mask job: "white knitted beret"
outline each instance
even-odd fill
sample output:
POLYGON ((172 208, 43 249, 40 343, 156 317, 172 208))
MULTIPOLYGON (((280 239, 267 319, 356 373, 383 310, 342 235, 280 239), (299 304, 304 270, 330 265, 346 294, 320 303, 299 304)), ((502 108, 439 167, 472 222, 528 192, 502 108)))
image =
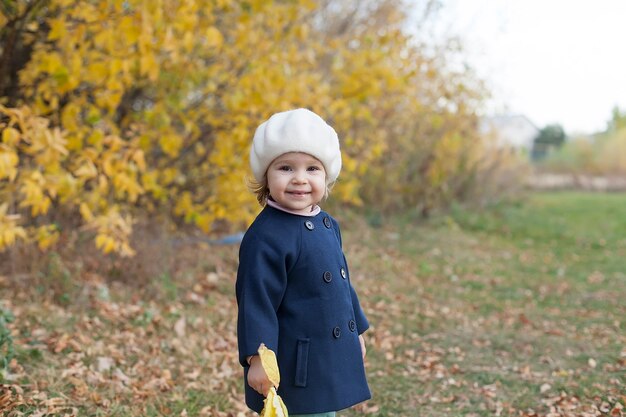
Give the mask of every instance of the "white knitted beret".
POLYGON ((338 137, 334 129, 325 122, 320 116, 309 110, 301 108, 274 114, 256 129, 250 153, 250 164, 254 175, 257 181, 262 182, 268 168, 272 161, 284 153, 293 152, 302 152, 313 156, 323 163, 326 173, 326 179, 327 183, 335 181, 340 173, 342 163, 338 137))

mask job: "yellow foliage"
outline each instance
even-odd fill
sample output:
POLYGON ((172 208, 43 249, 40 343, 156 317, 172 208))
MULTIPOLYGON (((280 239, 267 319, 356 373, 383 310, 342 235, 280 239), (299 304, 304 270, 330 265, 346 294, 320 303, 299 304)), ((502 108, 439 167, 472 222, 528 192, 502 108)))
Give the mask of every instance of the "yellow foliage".
POLYGON ((372 1, 360 11, 359 2, 271 1, 197 0, 193 1, 95 0, 77 5, 71 0, 51 0, 31 17, 28 36, 33 47, 29 62, 19 73, 19 95, 9 98, 14 108, 0 106, 0 200, 19 208, 22 226, 13 223, 10 242, 25 236, 44 248, 50 246, 59 232, 46 224, 51 210, 80 215, 85 225, 93 230, 95 245, 104 252, 132 256, 129 242, 134 217, 154 210, 191 223, 208 233, 225 222, 240 230, 254 218, 259 206, 245 185, 249 172, 247 155, 254 129, 273 112, 306 106, 326 119, 339 132, 345 166, 333 192, 334 198, 348 204, 387 203, 386 195, 400 189, 420 197, 423 190, 440 190, 460 175, 459 165, 472 154, 466 134, 474 108, 459 105, 456 112, 441 107, 438 100, 444 96, 465 105, 478 97, 461 97, 436 61, 428 59, 403 31, 401 3, 372 1))
POLYGON ((2 131, 2 142, 7 146, 13 146, 17 145, 20 139, 20 135, 19 131, 13 128, 10 127, 6 128, 2 131))
MULTIPOLYGON (((113 206, 109 211, 92 219, 87 225, 97 230, 95 241, 96 247, 100 249, 105 253, 116 252, 123 256, 133 256, 135 252, 128 243, 129 238, 132 232, 132 219, 128 216, 120 215, 118 206, 113 206)), ((83 217, 88 214, 85 207, 83 217)))
POLYGON ((25 240, 27 237, 25 229, 22 227, 17 225, 17 221, 19 220, 19 215, 12 214, 8 214, 8 203, 4 203, 0 205, 0 250, 4 250, 5 248, 14 245, 18 239, 25 240))
POLYGON ((73 173, 76 177, 87 180, 90 179, 95 178, 98 174, 97 168, 91 160, 87 158, 85 158, 79 167, 73 173))
POLYGON ((179 152, 182 145, 182 138, 175 134, 164 134, 159 141, 162 150, 169 156, 173 158, 177 157, 179 152))
POLYGON ((130 202, 135 202, 140 194, 144 193, 143 189, 136 180, 133 175, 126 172, 117 172, 113 177, 113 184, 117 191, 119 196, 123 198, 125 193, 130 202))
POLYGON ((46 214, 51 204, 51 198, 45 193, 46 189, 46 180, 40 172, 36 171, 32 171, 31 175, 22 182, 20 189, 22 196, 20 207, 31 207, 31 216, 36 216, 40 214, 46 214))
POLYGON ((212 26, 207 29, 206 36, 206 40, 209 47, 220 48, 223 42, 223 37, 219 30, 216 27, 212 26))
POLYGON ((35 236, 36 241, 38 245, 41 250, 46 250, 57 242, 59 238, 59 232, 57 226, 53 225, 45 225, 36 229, 35 236))
POLYGON ((97 248, 101 249, 105 253, 109 253, 116 249, 116 242, 114 238, 105 234, 98 234, 95 239, 95 243, 97 248))
POLYGON ((80 204, 79 211, 83 219, 88 222, 92 222, 94 220, 94 216, 93 213, 87 204, 83 202, 83 203, 80 204))
POLYGON ((131 159, 135 164, 139 171, 145 171, 146 169, 145 153, 140 149, 135 149, 130 152, 131 158, 131 159))
POLYGON ((0 145, 0 180, 7 178, 12 182, 14 181, 17 175, 17 168, 19 160, 18 155, 14 151, 9 149, 4 145, 0 145))

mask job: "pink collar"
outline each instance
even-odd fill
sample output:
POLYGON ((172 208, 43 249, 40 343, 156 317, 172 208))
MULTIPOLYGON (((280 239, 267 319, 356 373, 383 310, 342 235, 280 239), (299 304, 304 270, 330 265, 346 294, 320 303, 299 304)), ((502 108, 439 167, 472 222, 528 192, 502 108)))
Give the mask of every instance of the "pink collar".
POLYGON ((268 198, 266 201, 267 205, 268 205, 274 208, 291 214, 310 217, 314 217, 315 216, 321 212, 321 210, 320 206, 316 205, 313 206, 311 211, 309 213, 305 213, 295 212, 291 210, 287 209, 280 205, 276 202, 275 201, 268 198))

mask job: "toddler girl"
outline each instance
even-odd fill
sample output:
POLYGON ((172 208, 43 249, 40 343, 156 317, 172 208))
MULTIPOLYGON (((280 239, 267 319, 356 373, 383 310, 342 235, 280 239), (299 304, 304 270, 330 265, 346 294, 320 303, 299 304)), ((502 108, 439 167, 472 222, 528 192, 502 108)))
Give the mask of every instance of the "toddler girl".
POLYGON ((329 187, 338 177, 341 167, 341 153, 336 132, 317 115, 305 108, 275 114, 256 129, 250 153, 250 163, 256 181, 255 191, 263 209, 247 231, 241 244, 236 289, 238 308, 238 335, 239 359, 244 369, 246 404, 259 413, 271 385, 256 353, 261 342, 276 353, 282 381, 278 391, 292 417, 299 415, 334 416, 337 411, 371 398, 364 369, 365 344, 361 335, 369 326, 351 282, 347 263, 343 253, 340 229, 335 219, 317 205, 329 193, 329 187))

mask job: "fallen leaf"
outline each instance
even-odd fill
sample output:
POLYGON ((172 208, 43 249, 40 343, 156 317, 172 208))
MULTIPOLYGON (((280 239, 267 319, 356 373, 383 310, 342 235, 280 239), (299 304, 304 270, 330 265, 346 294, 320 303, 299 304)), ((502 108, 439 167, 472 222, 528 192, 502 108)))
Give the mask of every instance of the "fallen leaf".
POLYGON ((118 368, 116 368, 113 373, 113 376, 123 384, 125 385, 129 385, 130 383, 130 378, 126 375, 118 368))
POLYGON ((175 324, 174 326, 174 330, 178 337, 184 337, 186 332, 186 322, 185 317, 181 317, 175 324))
POLYGON ((114 361, 112 358, 108 357, 98 357, 96 361, 96 370, 99 372, 106 372, 110 370, 113 366, 114 365, 114 361))

